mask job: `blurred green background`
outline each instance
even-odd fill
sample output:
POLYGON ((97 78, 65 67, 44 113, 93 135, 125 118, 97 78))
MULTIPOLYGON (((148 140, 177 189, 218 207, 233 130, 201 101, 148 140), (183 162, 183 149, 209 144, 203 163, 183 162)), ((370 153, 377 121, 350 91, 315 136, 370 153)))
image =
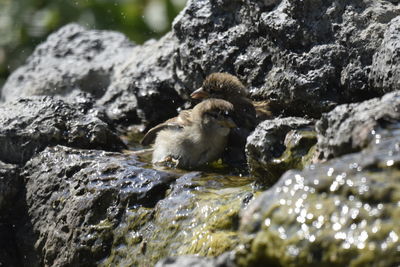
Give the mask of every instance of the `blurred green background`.
POLYGON ((44 41, 49 34, 67 23, 75 22, 92 29, 104 29, 120 31, 126 35, 133 41, 140 44, 150 38, 159 38, 170 30, 172 21, 185 4, 187 0, 119 0, 115 1, 101 0, 0 0, 0 89, 9 74, 24 62, 38 44, 44 41))

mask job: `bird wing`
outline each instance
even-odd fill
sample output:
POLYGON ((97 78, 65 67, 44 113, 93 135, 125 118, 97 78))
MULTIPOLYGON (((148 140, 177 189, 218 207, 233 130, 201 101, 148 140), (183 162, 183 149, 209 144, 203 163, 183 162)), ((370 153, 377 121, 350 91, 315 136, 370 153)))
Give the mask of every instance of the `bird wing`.
POLYGON ((188 126, 192 124, 191 115, 191 110, 185 110, 180 112, 178 116, 170 119, 162 123, 157 125, 149 130, 145 135, 141 141, 142 146, 143 145, 150 145, 155 139, 157 135, 161 130, 168 129, 180 130, 186 126, 188 126))

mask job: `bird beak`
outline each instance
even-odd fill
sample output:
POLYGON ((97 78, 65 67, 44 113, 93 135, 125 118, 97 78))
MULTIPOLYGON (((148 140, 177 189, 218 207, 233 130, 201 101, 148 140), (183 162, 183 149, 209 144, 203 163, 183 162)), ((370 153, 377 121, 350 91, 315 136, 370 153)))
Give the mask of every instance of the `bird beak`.
POLYGON ((227 119, 219 121, 219 124, 224 127, 229 128, 236 128, 237 126, 234 121, 230 118, 227 118, 227 119))
POLYGON ((200 88, 196 90, 190 95, 192 97, 190 98, 197 99, 202 99, 207 98, 209 97, 209 93, 205 92, 201 86, 200 88))

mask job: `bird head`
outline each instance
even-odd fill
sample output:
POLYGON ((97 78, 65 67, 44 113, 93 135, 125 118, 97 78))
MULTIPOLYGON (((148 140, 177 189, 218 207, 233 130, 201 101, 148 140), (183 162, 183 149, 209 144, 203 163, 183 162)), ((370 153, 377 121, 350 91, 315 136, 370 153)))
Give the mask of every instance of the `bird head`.
POLYGON ((245 87, 239 80, 236 76, 226 73, 213 73, 207 76, 202 85, 203 86, 196 90, 191 94, 191 98, 198 99, 214 98, 227 99, 238 96, 242 97, 246 96, 246 92, 245 87))
POLYGON ((192 113, 192 120, 197 121, 202 128, 208 131, 218 131, 215 133, 219 133, 223 135, 227 135, 231 128, 237 127, 234 121, 232 120, 233 106, 232 104, 224 100, 220 99, 215 99, 211 98, 203 101, 195 106, 192 113))

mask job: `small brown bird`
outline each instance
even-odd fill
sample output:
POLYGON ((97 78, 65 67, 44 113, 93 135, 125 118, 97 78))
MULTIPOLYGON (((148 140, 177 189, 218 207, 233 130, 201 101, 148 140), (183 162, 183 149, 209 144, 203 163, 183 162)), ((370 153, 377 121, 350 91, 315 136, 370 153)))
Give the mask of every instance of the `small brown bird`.
POLYGON ((152 163, 174 162, 176 167, 188 169, 192 169, 213 161, 217 159, 222 153, 226 147, 230 130, 236 126, 231 117, 233 110, 233 105, 226 101, 219 99, 208 99, 198 104, 191 110, 182 111, 177 117, 168 120, 160 124, 149 130, 142 140, 142 144, 148 145, 155 139, 154 149, 152 163))
POLYGON ((247 98, 247 93, 245 87, 236 76, 226 73, 212 73, 206 77, 201 87, 192 93, 191 97, 195 99, 203 99, 212 98, 223 99, 233 104, 234 108, 234 120, 237 124, 239 128, 244 128, 252 131, 255 127, 257 123, 256 116, 256 111, 250 99, 247 98))
POLYGON ((254 102, 248 98, 246 88, 236 76, 226 73, 212 73, 206 77, 201 87, 192 93, 191 97, 195 99, 206 99, 210 97, 214 98, 223 99, 233 104, 234 108, 233 119, 238 126, 239 127, 232 130, 229 136, 228 146, 223 156, 223 160, 230 165, 241 168, 246 166, 245 146, 248 135, 252 132, 259 121, 267 118, 270 114, 267 108, 266 102, 254 102))

